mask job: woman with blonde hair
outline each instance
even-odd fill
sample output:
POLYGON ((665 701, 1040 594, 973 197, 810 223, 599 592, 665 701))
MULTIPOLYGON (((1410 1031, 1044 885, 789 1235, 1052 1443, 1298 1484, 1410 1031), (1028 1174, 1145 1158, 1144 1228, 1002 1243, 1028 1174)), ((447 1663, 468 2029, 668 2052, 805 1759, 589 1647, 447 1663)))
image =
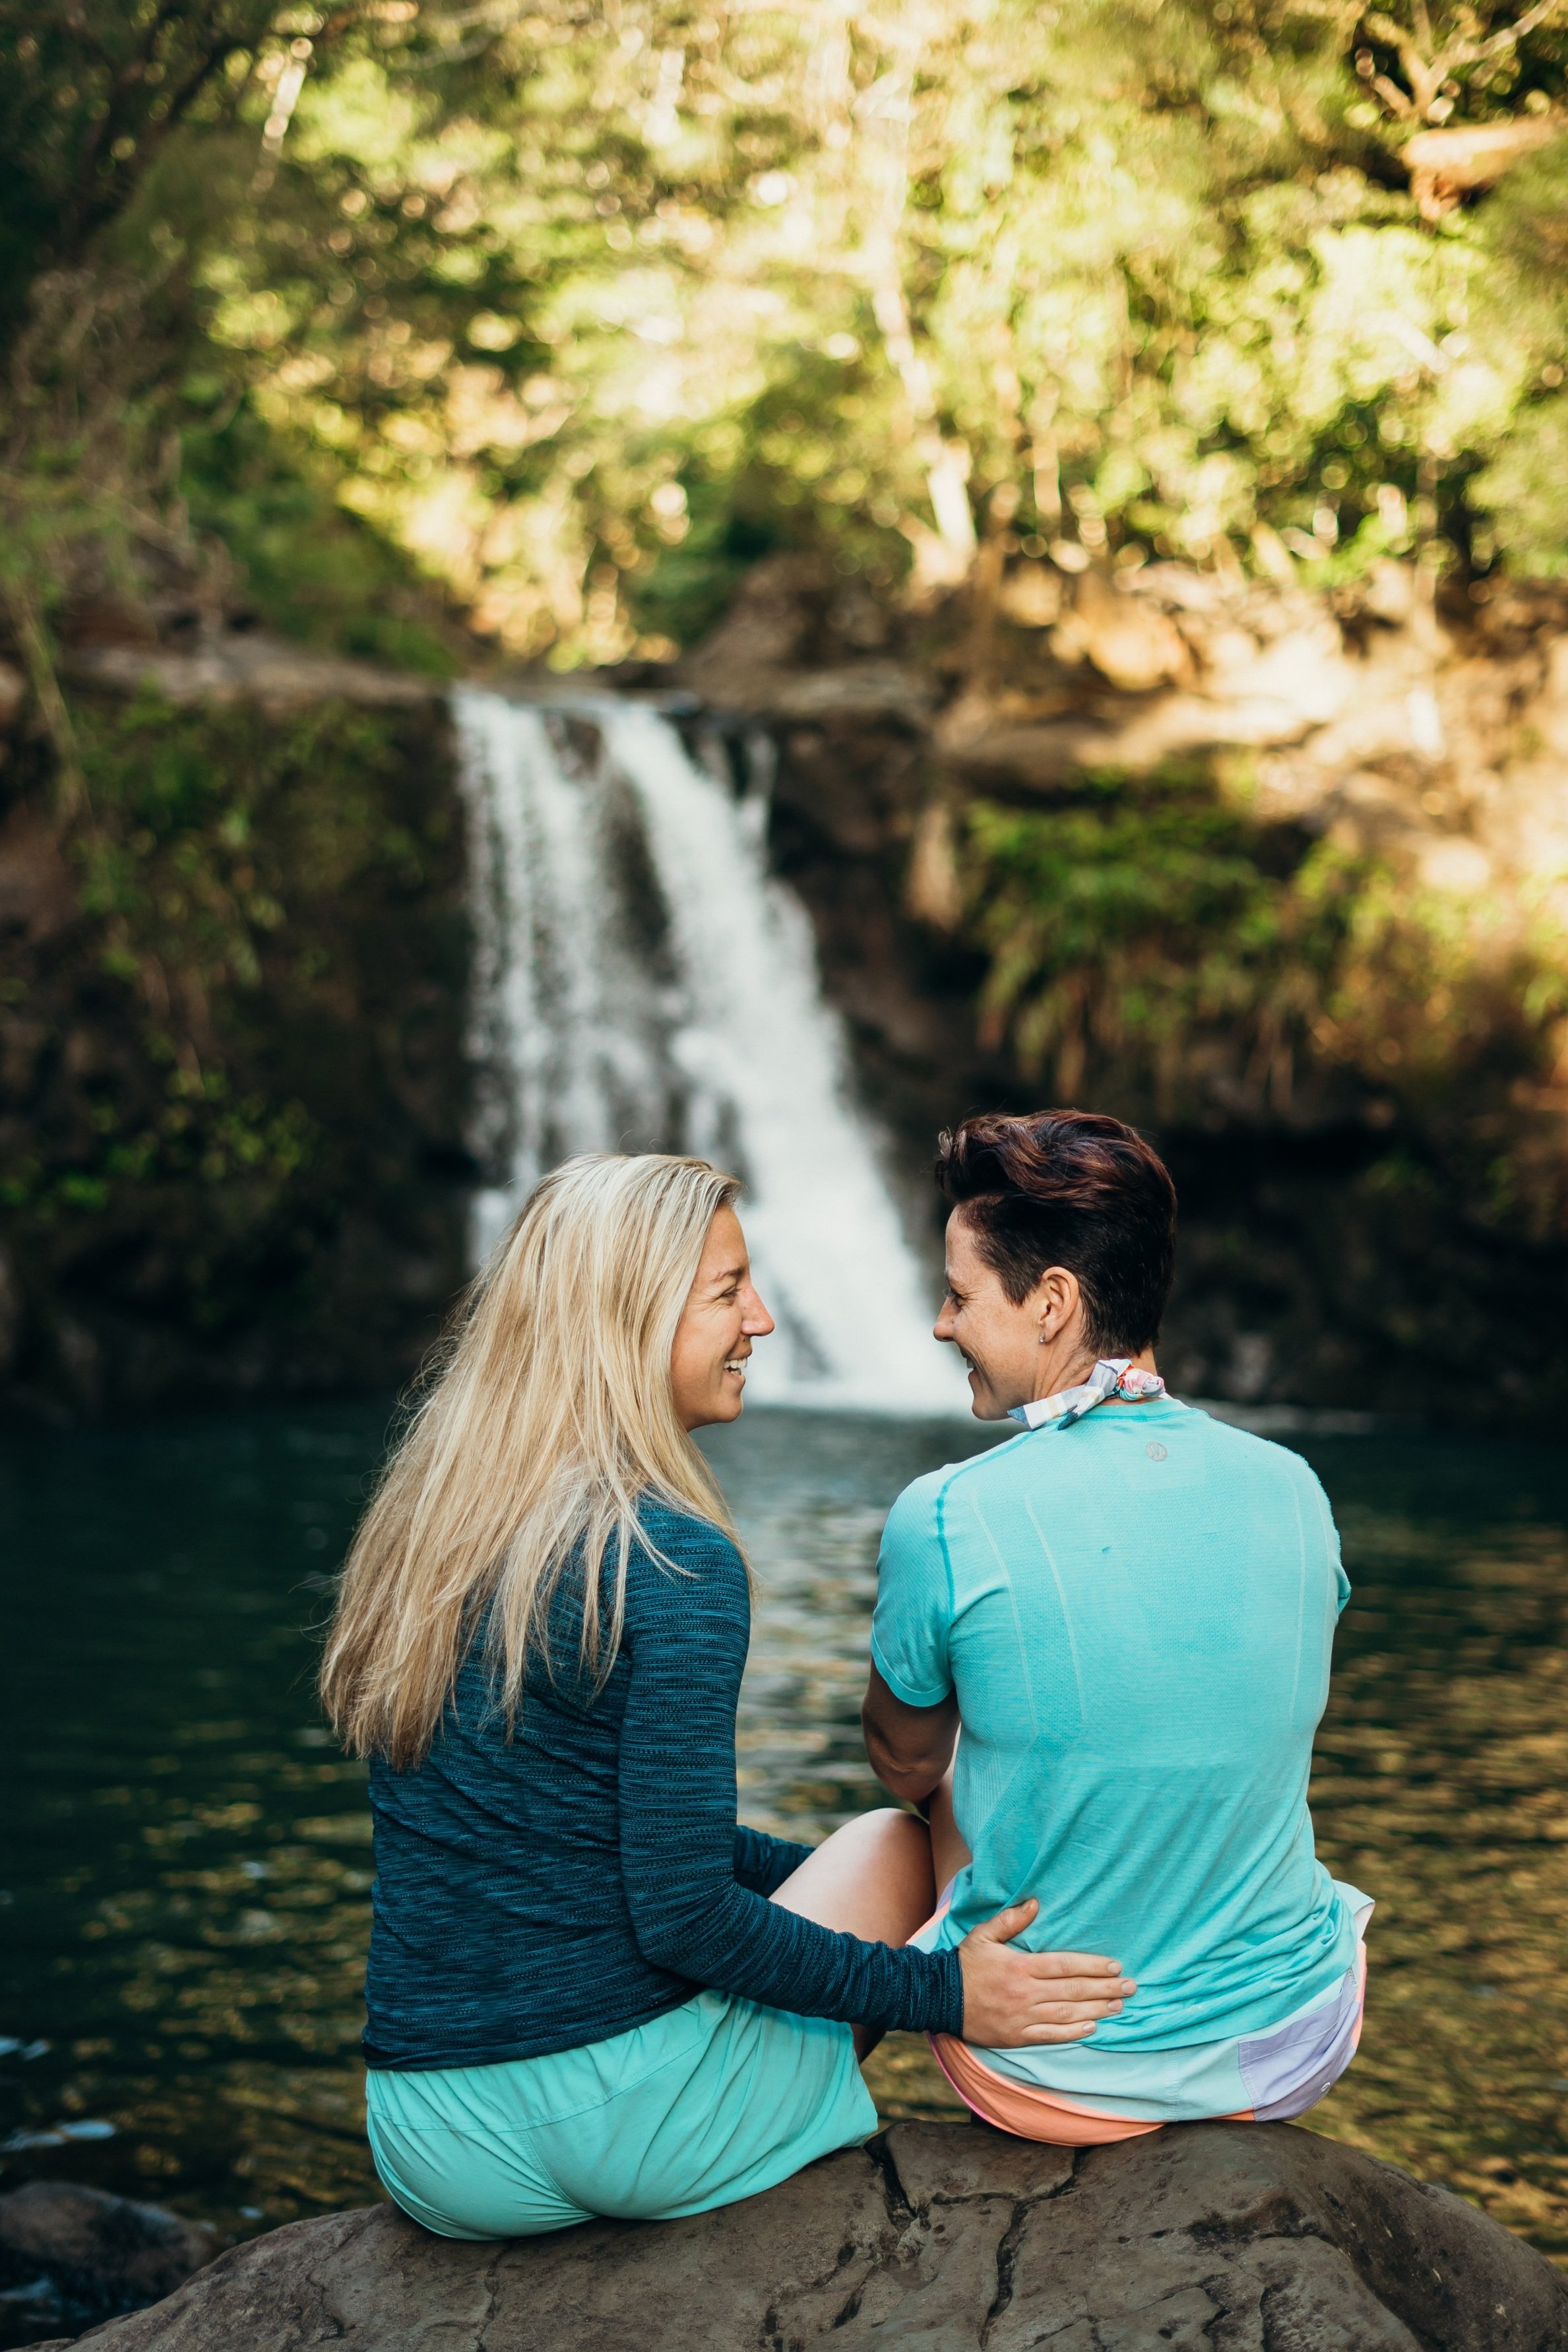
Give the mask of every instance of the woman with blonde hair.
POLYGON ((1016 1906, 937 1955, 904 1948, 935 1901, 927 1832, 916 1816, 884 1810, 848 1825, 814 1851, 737 1826, 734 1716, 750 1624, 747 1575, 726 1507, 690 1433, 738 1416, 752 1345, 774 1328, 752 1284, 732 1179, 694 1158, 600 1156, 577 1159, 544 1179, 476 1284, 439 1373, 388 1466, 349 1559, 323 1666, 324 1700, 346 1745, 370 1760, 377 1862, 366 2036, 370 2138, 380 2176, 401 2207, 440 2234, 479 2239, 542 2232, 600 2214, 667 2218, 749 2196, 876 2126, 855 2059, 890 2026, 968 2035, 985 2046, 1081 2038, 1121 2003, 1113 1962, 1012 1947, 1036 1906, 1016 1906))

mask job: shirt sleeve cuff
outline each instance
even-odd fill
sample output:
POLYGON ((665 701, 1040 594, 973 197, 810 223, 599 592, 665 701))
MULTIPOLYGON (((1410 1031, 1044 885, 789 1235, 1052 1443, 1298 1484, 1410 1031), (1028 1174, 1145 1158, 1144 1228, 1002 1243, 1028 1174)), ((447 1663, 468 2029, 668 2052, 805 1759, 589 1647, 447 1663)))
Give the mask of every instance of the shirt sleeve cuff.
POLYGON ((873 1631, 871 1641, 871 1656, 877 1672, 893 1695, 904 1704, 912 1707, 927 1708, 940 1705, 952 1695, 952 1685, 948 1680, 925 1692, 911 1685, 889 1664, 873 1631))
POLYGON ((962 2038, 964 2002, 962 1968, 957 1948, 950 1947, 930 1956, 938 1966, 929 2007, 922 2021, 921 2030, 962 2038))

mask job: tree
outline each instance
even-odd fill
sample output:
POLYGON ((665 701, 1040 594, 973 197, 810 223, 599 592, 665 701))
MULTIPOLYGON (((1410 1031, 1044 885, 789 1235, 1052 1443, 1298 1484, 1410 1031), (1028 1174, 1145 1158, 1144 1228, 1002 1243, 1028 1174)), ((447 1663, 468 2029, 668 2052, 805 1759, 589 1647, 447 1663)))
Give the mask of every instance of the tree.
MULTIPOLYGON (((1092 0, 1056 12, 1025 0, 934 0, 857 12, 625 0, 612 19, 577 0, 497 0, 478 13, 431 0, 358 0, 331 16, 235 0, 79 9, 80 42, 4 0, 21 72, 5 97, 22 168, 0 228, 14 327, 13 415, 31 417, 7 479, 51 478, 49 575, 60 576, 58 433, 85 454, 103 416, 115 463, 66 465, 103 513, 181 507, 158 483, 176 460, 184 499, 270 594, 293 567, 277 551, 283 508, 234 484, 278 467, 437 581, 507 646, 568 662, 663 646, 701 625, 746 558, 769 544, 821 541, 889 587, 912 564, 917 587, 994 575, 1003 541, 1083 562, 1173 552, 1201 563, 1291 563, 1319 583, 1416 547, 1429 562, 1555 570, 1568 559, 1537 487, 1556 446, 1568 309, 1552 241, 1560 217, 1568 10, 1559 5, 1358 10, 1334 0, 1092 0)), ((277 594, 287 625, 322 626, 325 605, 277 594)))

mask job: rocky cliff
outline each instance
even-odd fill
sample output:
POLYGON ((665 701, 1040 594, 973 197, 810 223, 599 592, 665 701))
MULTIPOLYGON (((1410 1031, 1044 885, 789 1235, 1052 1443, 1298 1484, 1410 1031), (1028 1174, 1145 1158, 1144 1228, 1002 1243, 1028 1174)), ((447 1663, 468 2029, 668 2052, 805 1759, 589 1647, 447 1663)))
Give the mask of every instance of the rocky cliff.
POLYGON ((214 631, 197 646, 129 643, 110 633, 73 647, 66 672, 78 778, 69 778, 18 693, 0 771, 0 1400, 13 1411, 57 1418, 237 1395, 395 1383, 413 1370, 463 1276, 465 1189, 463 1025, 467 947, 462 833, 444 702, 430 683, 311 656, 246 633, 214 631))
POLYGON ((774 856, 813 909, 827 984, 849 1019, 865 1086, 913 1158, 926 1154, 934 1129, 966 1108, 1084 1099, 1154 1128, 1176 1167, 1186 1212, 1181 1283, 1169 1332, 1171 1370, 1186 1391, 1270 1402, 1474 1415, 1477 1367, 1491 1414, 1550 1417, 1568 1391, 1568 1359, 1556 1317, 1568 1258, 1568 596, 1546 583, 1444 601, 1416 569, 1390 562, 1330 593, 1157 564, 1113 575, 997 562, 989 588, 925 613, 883 610, 805 558, 778 558, 756 571, 723 625, 679 667, 679 683, 737 734, 761 728, 776 746, 774 856))

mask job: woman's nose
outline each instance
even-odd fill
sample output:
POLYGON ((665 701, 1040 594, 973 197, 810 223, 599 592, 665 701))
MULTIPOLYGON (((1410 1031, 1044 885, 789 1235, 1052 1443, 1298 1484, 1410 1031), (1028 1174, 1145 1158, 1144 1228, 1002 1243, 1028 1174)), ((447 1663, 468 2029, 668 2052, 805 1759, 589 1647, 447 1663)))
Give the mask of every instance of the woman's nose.
POLYGON ((775 1322, 757 1291, 748 1286, 743 1300, 742 1330, 747 1336, 756 1337, 768 1336, 776 1328, 775 1322))

